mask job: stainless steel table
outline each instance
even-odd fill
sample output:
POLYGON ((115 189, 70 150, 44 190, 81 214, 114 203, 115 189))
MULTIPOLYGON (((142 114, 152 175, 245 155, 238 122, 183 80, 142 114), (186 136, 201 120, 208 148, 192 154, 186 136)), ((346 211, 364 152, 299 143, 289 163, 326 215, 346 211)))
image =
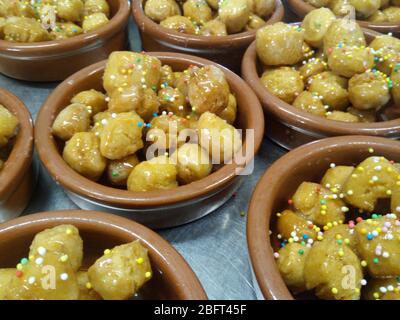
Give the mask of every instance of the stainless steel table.
MULTIPOLYGON (((186 259, 200 279, 210 299, 255 299, 255 293, 252 283, 246 243, 246 218, 241 215, 242 211, 246 212, 252 192, 259 178, 270 164, 286 152, 282 149, 266 139, 255 161, 255 169, 253 174, 247 177, 235 197, 231 198, 224 206, 201 220, 179 227, 160 231, 161 235, 170 242, 186 259)), ((28 214, 43 211, 78 208, 69 199, 63 191, 49 176, 43 167, 40 167, 39 181, 29 207, 25 210, 24 214, 28 214)), ((56 87, 58 83, 33 83, 14 80, 0 75, 0 86, 12 92, 24 101, 34 118, 49 93, 56 87)), ((130 39, 139 39, 136 28, 131 21, 130 28, 130 39)), ((130 47, 134 50, 140 50, 140 41, 130 40, 130 47)))

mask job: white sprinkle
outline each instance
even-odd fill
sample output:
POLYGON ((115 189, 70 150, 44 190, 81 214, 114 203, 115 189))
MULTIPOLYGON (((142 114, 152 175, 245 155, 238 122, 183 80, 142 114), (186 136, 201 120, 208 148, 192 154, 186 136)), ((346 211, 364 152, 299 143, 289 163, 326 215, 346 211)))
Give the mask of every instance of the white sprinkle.
POLYGON ((69 277, 67 273, 63 273, 60 275, 60 279, 64 281, 68 280, 69 277))
POLYGON ((393 291, 394 290, 394 286, 390 285, 387 287, 388 292, 389 291, 393 291))
POLYGON ((29 284, 33 284, 36 280, 37 279, 33 276, 32 276, 28 278, 28 282, 29 284))
POLYGON ((391 255, 386 251, 384 252, 383 252, 382 256, 385 258, 387 258, 391 255))
POLYGON ((336 164, 335 163, 331 163, 330 166, 332 168, 336 167, 336 164))
POLYGON ((375 182, 379 180, 380 179, 376 176, 373 176, 372 179, 372 181, 376 181, 375 182))
POLYGON ((347 193, 349 195, 353 195, 353 191, 352 190, 348 190, 347 193))
POLYGON ((380 292, 385 293, 387 292, 387 289, 384 287, 380 287, 379 291, 380 289, 380 292))
POLYGON ((362 286, 365 286, 367 283, 368 282, 364 279, 363 278, 360 282, 362 286))
POLYGON ((39 247, 38 250, 37 250, 40 255, 43 256, 45 255, 47 251, 46 248, 42 247, 39 247))
POLYGON ((35 262, 37 265, 41 265, 43 262, 43 258, 42 257, 38 257, 35 261, 35 262))

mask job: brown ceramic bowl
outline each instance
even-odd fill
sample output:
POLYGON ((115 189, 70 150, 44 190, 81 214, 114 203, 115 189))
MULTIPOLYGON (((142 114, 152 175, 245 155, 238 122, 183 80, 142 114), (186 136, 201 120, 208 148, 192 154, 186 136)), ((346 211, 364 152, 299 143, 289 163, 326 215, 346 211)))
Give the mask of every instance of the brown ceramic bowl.
MULTIPOLYGON (((142 44, 145 51, 160 51, 175 52, 191 54, 211 60, 225 66, 229 69, 239 73, 240 70, 240 62, 246 49, 255 38, 256 30, 221 37, 215 36, 210 37, 206 36, 190 35, 174 31, 163 27, 146 16, 143 9, 144 0, 138 0, 133 2, 132 6, 133 14, 135 20, 141 33, 142 44)), ((284 9, 281 0, 276 0, 276 7, 275 11, 267 21, 268 25, 282 20, 284 15, 284 9)))
POLYGON ((22 80, 35 81, 56 81, 63 80, 80 69, 89 65, 107 58, 109 54, 113 51, 123 50, 126 46, 126 34, 125 29, 128 22, 130 5, 128 0, 107 0, 110 6, 111 14, 111 18, 109 23, 95 31, 73 37, 66 40, 62 40, 31 43, 16 43, 0 40, 0 72, 10 77, 22 80))
MULTIPOLYGON (((259 79, 262 73, 262 65, 257 56, 255 42, 253 42, 246 52, 242 64, 242 75, 245 80, 257 95, 260 100, 264 110, 269 126, 266 134, 277 143, 285 148, 290 149, 315 140, 331 136, 350 135, 363 135, 380 136, 395 139, 400 138, 400 117, 394 120, 371 123, 348 123, 330 120, 302 111, 283 101, 272 94, 264 87, 259 79)), ((367 42, 371 42, 374 38, 381 34, 370 30, 363 29, 367 42)))
POLYGON ((299 185, 304 181, 319 181, 331 163, 343 165, 354 165, 371 156, 370 147, 374 150, 373 154, 383 156, 396 161, 400 161, 400 142, 378 137, 360 136, 344 136, 324 139, 300 147, 286 154, 272 165, 261 178, 252 196, 250 204, 247 225, 247 240, 250 257, 256 280, 261 290, 262 295, 265 299, 282 300, 294 298, 286 286, 277 268, 273 254, 273 247, 268 230, 274 231, 276 213, 287 207, 287 200, 291 198, 299 185))
MULTIPOLYGON (((82 176, 69 167, 61 156, 55 140, 52 135, 51 130, 54 119, 63 108, 68 105, 73 95, 83 90, 93 89, 102 90, 102 77, 105 65, 105 60, 86 68, 67 79, 56 88, 43 105, 38 115, 35 128, 35 137, 38 153, 44 165, 55 180, 64 187, 67 193, 80 208, 87 209, 93 209, 125 215, 153 228, 163 228, 180 225, 197 219, 215 210, 229 199, 239 186, 243 176, 236 174, 245 163, 250 163, 258 150, 263 137, 264 123, 262 111, 259 101, 255 95, 242 79, 232 72, 222 67, 232 91, 236 94, 238 105, 238 113, 236 127, 243 129, 254 129, 254 152, 249 147, 249 153, 243 161, 226 165, 205 178, 187 185, 166 191, 142 192, 133 192, 105 186, 87 179, 82 176)), ((174 53, 148 53, 159 58, 163 64, 168 64, 175 70, 184 70, 191 65, 201 66, 211 64, 215 64, 207 60, 191 56, 174 53)), ((245 136, 243 143, 243 150, 247 150, 248 142, 245 136)))
POLYGON ((153 271, 153 279, 144 286, 140 292, 140 297, 144 299, 193 300, 206 300, 207 296, 197 277, 184 259, 170 244, 155 233, 147 228, 132 221, 113 215, 91 211, 69 210, 71 211, 59 211, 40 213, 26 216, 15 219, 0 225, 0 252, 7 253, 0 256, 0 268, 14 267, 22 257, 26 257, 29 251, 29 247, 35 235, 47 228, 51 228, 63 224, 71 224, 78 228, 84 244, 84 259, 82 269, 86 269, 94 263, 96 259, 103 255, 104 250, 122 244, 138 240, 148 249, 153 271))
MULTIPOLYGON (((361 27, 366 28, 383 33, 389 33, 389 32, 398 34, 400 31, 400 23, 384 22, 379 23, 375 22, 372 22, 364 20, 357 20, 357 22, 361 27)), ((288 0, 289 9, 296 14, 299 18, 303 19, 308 13, 317 8, 307 3, 303 0, 288 0)))
POLYGON ((32 166, 33 148, 33 123, 29 112, 21 100, 9 92, 0 88, 0 105, 2 105, 15 115, 18 119, 20 124, 19 131, 15 139, 12 150, 3 168, 0 172, 0 222, 16 217, 24 210, 30 199, 36 180, 36 173, 32 166))

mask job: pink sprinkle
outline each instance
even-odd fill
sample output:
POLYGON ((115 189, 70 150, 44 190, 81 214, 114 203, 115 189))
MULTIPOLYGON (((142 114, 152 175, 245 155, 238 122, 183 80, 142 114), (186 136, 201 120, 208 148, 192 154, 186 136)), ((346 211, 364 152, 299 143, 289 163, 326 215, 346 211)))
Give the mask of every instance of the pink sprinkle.
POLYGON ((278 252, 276 252, 275 251, 274 256, 276 259, 280 257, 278 256, 280 256, 278 252))
POLYGON ((353 229, 355 226, 354 221, 350 220, 352 221, 349 221, 348 226, 349 224, 349 228, 353 229))

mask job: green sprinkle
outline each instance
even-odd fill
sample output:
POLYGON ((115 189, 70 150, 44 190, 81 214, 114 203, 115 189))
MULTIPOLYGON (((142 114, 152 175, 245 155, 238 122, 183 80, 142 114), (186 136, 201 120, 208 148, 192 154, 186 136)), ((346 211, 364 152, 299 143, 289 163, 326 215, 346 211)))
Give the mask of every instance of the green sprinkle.
POLYGON ((113 177, 115 177, 119 176, 119 173, 117 171, 113 171, 112 174, 113 177))
POLYGON ((337 242, 340 246, 341 245, 343 244, 343 240, 342 239, 338 239, 337 242))
POLYGON ((29 260, 26 258, 22 258, 20 262, 23 266, 24 265, 28 264, 29 260))
POLYGON ((373 261, 373 263, 378 264, 379 263, 379 259, 378 258, 374 258, 373 261))
POLYGON ((304 254, 304 250, 303 249, 299 249, 298 252, 301 256, 302 255, 304 254))
POLYGON ((245 216, 245 212, 243 209, 240 213, 240 214, 243 218, 245 216))

